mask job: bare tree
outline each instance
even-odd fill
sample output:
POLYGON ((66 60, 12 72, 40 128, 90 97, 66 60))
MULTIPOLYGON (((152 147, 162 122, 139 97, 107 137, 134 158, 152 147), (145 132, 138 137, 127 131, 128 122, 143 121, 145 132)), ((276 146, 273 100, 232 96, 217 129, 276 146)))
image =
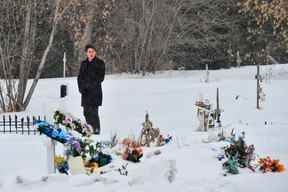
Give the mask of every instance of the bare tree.
POLYGON ((27 3, 25 7, 22 7, 20 1, 2 1, 1 4, 1 14, 7 17, 2 19, 1 18, 0 49, 1 65, 3 73, 1 75, 5 81, 0 85, 1 103, 1 108, 5 111, 14 111, 20 107, 17 102, 25 93, 24 88, 26 84, 24 78, 29 71, 25 65, 29 65, 31 57, 30 51, 31 51, 34 42, 30 40, 34 37, 35 29, 33 30, 31 29, 35 26, 32 23, 32 16, 34 11, 33 6, 34 6, 33 1, 27 1, 22 3, 27 3), (17 83, 16 78, 18 72, 20 81, 18 84, 18 89, 16 89, 17 83), (21 15, 27 15, 24 17, 20 17, 14 13, 21 15), (21 23, 25 23, 22 28, 21 23))
POLYGON ((144 1, 136 0, 128 0, 117 4, 112 13, 116 17, 112 17, 113 37, 113 45, 111 53, 114 54, 115 62, 122 66, 127 72, 127 70, 138 73, 140 72, 144 75, 146 71, 154 72, 155 70, 171 68, 167 59, 167 52, 170 46, 177 38, 174 32, 175 25, 177 24, 177 20, 180 11, 184 4, 184 0, 178 0, 174 1, 168 0, 148 0, 144 1))
MULTIPOLYGON (((1 1, 1 13, 8 18, 1 20, 0 31, 1 31, 0 38, 0 60, 3 73, 0 74, 4 82, 0 82, 0 106, 3 111, 20 111, 26 109, 31 99, 42 72, 49 52, 52 46, 58 23, 67 9, 74 1, 72 0, 55 0, 54 15, 51 24, 51 31, 49 35, 49 41, 41 58, 41 60, 31 86, 28 91, 26 97, 25 96, 28 80, 31 70, 31 65, 32 57, 35 46, 37 25, 36 26, 37 18, 37 11, 40 7, 38 5, 39 1, 33 0, 27 0, 23 1, 19 0, 13 1, 1 1)), ((46 7, 41 7, 42 9, 46 9, 46 7)))
POLYGON ((110 15, 110 13, 114 5, 115 0, 77 0, 72 6, 72 8, 66 12, 63 16, 63 24, 70 35, 70 36, 74 43, 74 53, 75 63, 70 66, 76 70, 79 66, 80 61, 84 58, 83 52, 85 45, 96 41, 96 44, 99 49, 96 50, 105 57, 105 53, 102 49, 106 47, 109 42, 105 41, 107 38, 107 30, 102 31, 105 26, 105 22, 110 15), (97 24, 101 23, 101 29, 97 24), (97 36, 93 36, 96 32, 97 36))
POLYGON ((47 58, 49 52, 53 43, 56 31, 56 28, 60 19, 61 19, 66 10, 73 2, 73 0, 67 0, 66 2, 62 0, 56 0, 56 4, 54 16, 52 24, 52 30, 51 30, 48 44, 42 56, 40 64, 37 71, 36 75, 30 88, 23 104, 23 109, 26 109, 30 101, 41 75, 44 68, 45 62, 47 58))

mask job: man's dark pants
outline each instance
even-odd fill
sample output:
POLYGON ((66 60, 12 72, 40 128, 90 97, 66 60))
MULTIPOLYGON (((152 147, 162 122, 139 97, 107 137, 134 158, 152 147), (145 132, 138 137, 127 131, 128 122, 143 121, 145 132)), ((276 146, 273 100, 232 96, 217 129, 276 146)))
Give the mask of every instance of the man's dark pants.
POLYGON ((98 111, 99 107, 97 106, 83 106, 84 111, 84 115, 87 123, 91 125, 93 128, 93 132, 96 134, 100 134, 100 121, 98 111))

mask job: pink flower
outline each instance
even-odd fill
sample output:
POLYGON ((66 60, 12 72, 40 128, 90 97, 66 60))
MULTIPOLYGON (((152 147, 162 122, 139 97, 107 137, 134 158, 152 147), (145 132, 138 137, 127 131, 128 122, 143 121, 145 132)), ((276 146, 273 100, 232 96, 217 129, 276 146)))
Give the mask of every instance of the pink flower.
POLYGON ((62 123, 67 124, 71 124, 72 123, 72 119, 68 117, 65 117, 64 122, 62 123))

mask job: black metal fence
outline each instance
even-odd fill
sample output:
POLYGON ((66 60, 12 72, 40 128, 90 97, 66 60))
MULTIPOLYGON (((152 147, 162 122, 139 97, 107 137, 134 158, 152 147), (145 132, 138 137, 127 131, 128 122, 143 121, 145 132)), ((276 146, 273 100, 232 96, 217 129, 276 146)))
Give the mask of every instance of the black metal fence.
POLYGON ((3 134, 28 134, 28 135, 32 134, 36 135, 38 132, 37 128, 33 125, 33 122, 36 120, 46 120, 46 116, 40 117, 42 116, 37 116, 28 117, 30 116, 22 117, 18 117, 17 115, 11 116, 13 115, 2 115, 4 116, 0 117, 0 135, 3 134))

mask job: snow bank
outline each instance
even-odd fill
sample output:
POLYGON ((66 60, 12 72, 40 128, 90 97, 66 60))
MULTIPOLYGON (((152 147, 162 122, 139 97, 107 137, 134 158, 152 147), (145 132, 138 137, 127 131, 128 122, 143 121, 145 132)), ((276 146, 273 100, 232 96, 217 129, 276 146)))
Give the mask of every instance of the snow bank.
MULTIPOLYGON (((100 177, 96 175, 88 176, 84 175, 72 176, 46 175, 46 164, 45 139, 41 136, 0 136, 0 152, 1 156, 0 171, 0 191, 65 191, 141 191, 213 191, 259 191, 268 192, 273 191, 286 192, 288 188, 288 172, 271 174, 253 173, 248 170, 240 170, 240 175, 224 177, 220 162, 215 158, 217 143, 202 143, 202 139, 207 137, 206 133, 195 132, 198 126, 194 104, 197 98, 201 95, 215 103, 216 99, 216 88, 220 88, 220 107, 225 110, 222 115, 223 126, 228 130, 245 131, 247 136, 247 143, 255 145, 257 154, 261 156, 271 155, 274 159, 280 159, 288 169, 288 107, 288 87, 288 65, 269 65, 262 67, 262 74, 267 73, 269 78, 264 81, 264 91, 267 96, 261 111, 256 110, 256 83, 255 79, 256 67, 252 66, 222 70, 210 71, 211 83, 203 83, 205 71, 172 71, 160 72, 155 75, 141 76, 123 74, 113 75, 108 75, 103 84, 104 98, 103 107, 99 110, 105 139, 116 132, 120 137, 129 136, 138 136, 146 110, 155 126, 160 128, 162 132, 171 134, 175 137, 172 144, 161 148, 161 155, 143 159, 141 164, 128 164, 128 176, 121 176, 116 172, 111 172, 100 177), (174 177, 170 183, 168 177, 174 177)), ((80 102, 80 96, 75 78, 65 79, 41 79, 27 111, 21 114, 44 114, 51 118, 51 114, 58 108, 64 109, 73 115, 84 119, 80 102), (68 85, 68 98, 60 100, 59 86, 64 83, 68 85)))

